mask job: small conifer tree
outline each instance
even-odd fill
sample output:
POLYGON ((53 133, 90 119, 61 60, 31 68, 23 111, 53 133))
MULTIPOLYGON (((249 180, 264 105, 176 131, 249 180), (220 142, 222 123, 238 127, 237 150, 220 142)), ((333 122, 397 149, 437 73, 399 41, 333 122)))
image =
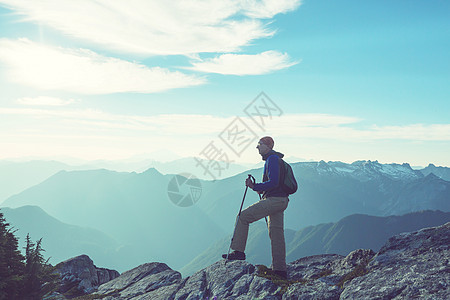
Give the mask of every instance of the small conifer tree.
POLYGON ((42 299, 42 297, 55 290, 57 286, 58 275, 54 273, 54 268, 47 263, 49 259, 45 260, 42 252, 44 251, 41 245, 42 243, 42 238, 35 243, 34 244, 28 234, 26 238, 25 255, 25 267, 22 297, 24 299, 42 299))
POLYGON ((6 221, 1 211, 0 213, 0 300, 7 299, 7 300, 14 299, 19 299, 23 284, 24 263, 23 262, 24 258, 18 248, 18 239, 15 237, 14 232, 6 221))
POLYGON ((42 247, 42 238, 35 243, 33 243, 28 233, 26 238, 25 257, 21 254, 18 245, 18 240, 14 234, 16 232, 11 229, 9 223, 7 223, 2 212, 0 212, 0 300, 26 300, 43 299, 44 296, 56 290, 59 277, 52 266, 48 264, 48 259, 45 260, 42 252, 46 251, 42 247))

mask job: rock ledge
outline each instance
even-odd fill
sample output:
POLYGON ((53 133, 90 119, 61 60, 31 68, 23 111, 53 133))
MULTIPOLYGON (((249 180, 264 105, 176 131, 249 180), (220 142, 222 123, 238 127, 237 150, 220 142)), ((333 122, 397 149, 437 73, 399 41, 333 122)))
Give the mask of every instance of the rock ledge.
POLYGON ((378 253, 363 249, 356 250, 345 256, 329 254, 305 257, 288 264, 289 281, 273 281, 258 275, 258 268, 244 261, 234 261, 226 263, 222 260, 186 278, 182 278, 180 273, 171 269, 163 263, 150 263, 139 266, 100 286, 97 292, 90 295, 92 299, 96 297, 106 299, 270 299, 406 299, 410 298, 431 299, 450 299, 450 267, 449 263, 450 253, 450 223, 438 227, 428 228, 415 232, 402 234, 392 237, 378 253))

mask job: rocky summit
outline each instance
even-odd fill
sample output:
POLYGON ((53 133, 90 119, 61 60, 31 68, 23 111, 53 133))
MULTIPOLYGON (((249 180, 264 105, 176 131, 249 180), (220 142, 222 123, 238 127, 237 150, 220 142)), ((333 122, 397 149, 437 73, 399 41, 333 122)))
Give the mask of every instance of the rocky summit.
POLYGON ((98 291, 89 295, 90 299, 180 299, 413 299, 450 299, 450 267, 449 263, 450 253, 450 223, 437 227, 427 228, 411 233, 405 233, 392 237, 377 254, 370 250, 358 249, 345 256, 330 254, 305 257, 288 264, 289 281, 271 277, 264 266, 256 266, 244 261, 233 261, 226 263, 222 260, 186 278, 182 278, 181 274, 162 263, 150 263, 139 266, 100 286, 98 291))

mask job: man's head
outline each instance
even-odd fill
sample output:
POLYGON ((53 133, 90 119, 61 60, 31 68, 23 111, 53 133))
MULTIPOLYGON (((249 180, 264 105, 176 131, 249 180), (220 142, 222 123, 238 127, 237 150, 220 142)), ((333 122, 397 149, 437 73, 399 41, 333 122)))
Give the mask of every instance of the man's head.
POLYGON ((267 136, 261 138, 258 143, 256 148, 258 149, 260 155, 264 155, 268 153, 269 151, 273 149, 274 143, 273 139, 271 137, 267 136))

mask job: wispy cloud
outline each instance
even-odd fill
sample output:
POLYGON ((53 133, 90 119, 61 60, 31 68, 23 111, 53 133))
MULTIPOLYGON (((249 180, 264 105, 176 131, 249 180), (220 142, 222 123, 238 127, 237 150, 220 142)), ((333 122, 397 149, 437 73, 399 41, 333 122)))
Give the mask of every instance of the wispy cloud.
POLYGON ((275 122, 268 123, 267 131, 277 136, 282 136, 294 138, 310 138, 326 140, 334 140, 358 142, 386 140, 432 141, 450 141, 450 124, 407 124, 399 126, 381 126, 375 124, 367 127, 357 124, 364 120, 359 118, 346 116, 323 114, 293 114, 289 115, 284 115, 275 122))
POLYGON ((302 1, 282 0, 275 1, 271 0, 264 0, 260 1, 256 0, 248 0, 246 1, 240 1, 242 5, 242 9, 244 10, 244 14, 250 17, 257 18, 271 18, 275 15, 279 13, 285 13, 297 9, 301 2, 302 1))
POLYGON ((65 106, 77 102, 77 100, 73 99, 64 99, 53 97, 44 96, 41 96, 37 97, 25 97, 18 99, 17 100, 18 103, 22 105, 33 106, 65 106))
POLYGON ((143 65, 115 58, 106 57, 86 49, 69 49, 58 47, 52 47, 39 44, 26 39, 13 40, 7 39, 0 39, 0 62, 3 61, 9 70, 9 77, 16 82, 44 90, 60 90, 85 94, 102 94, 126 92, 148 93, 164 91, 169 89, 193 86, 205 83, 205 79, 196 76, 188 75, 178 71, 174 72, 167 69, 156 67, 150 68, 143 65))
MULTIPOLYGON (((161 136, 169 136, 173 139, 181 141, 187 136, 191 138, 195 136, 207 138, 215 137, 220 133, 233 121, 235 117, 222 117, 210 115, 168 114, 149 116, 113 114, 97 110, 87 109, 78 110, 60 109, 13 108, 0 108, 0 116, 4 119, 9 116, 15 116, 14 119, 20 124, 20 116, 26 117, 29 121, 33 118, 39 120, 38 126, 43 126, 46 132, 49 124, 58 124, 58 130, 62 129, 63 124, 65 130, 83 132, 89 135, 102 133, 114 135, 125 134, 129 136, 140 136, 144 135, 161 136)), ((267 123, 266 133, 279 137, 288 137, 296 139, 311 138, 326 140, 336 140, 358 142, 364 142, 370 140, 400 140, 423 141, 450 141, 450 124, 408 124, 401 126, 379 126, 375 125, 365 128, 358 126, 362 119, 349 116, 322 114, 287 114, 267 123)), ((256 131, 258 131, 250 119, 242 116, 243 121, 256 131)))
POLYGON ((113 135, 120 134, 126 131, 131 135, 136 134, 147 134, 151 133, 156 135, 185 136, 216 134, 222 130, 232 118, 224 118, 208 115, 166 114, 151 116, 129 115, 113 114, 98 110, 88 109, 54 109, 32 108, 0 108, 0 116, 13 116, 19 125, 21 124, 20 118, 25 117, 30 121, 33 119, 40 121, 35 125, 47 128, 47 124, 59 124, 57 130, 61 130, 64 124, 65 129, 72 132, 74 130, 94 134, 98 132, 108 133, 113 135))
MULTIPOLYGON (((270 73, 297 64, 287 54, 274 51, 268 51, 252 55, 240 53, 244 47, 259 39, 272 37, 276 32, 271 23, 276 14, 287 13, 299 8, 300 0, 207 0, 177 0, 173 1, 137 0, 126 2, 115 0, 83 0, 79 1, 49 0, 42 1, 20 0, 0 0, 0 4, 14 11, 21 21, 34 23, 51 28, 62 33, 75 44, 82 39, 85 46, 94 49, 105 49, 120 56, 124 54, 138 54, 137 59, 155 55, 183 55, 190 58, 201 57, 203 53, 212 53, 218 57, 193 62, 186 70, 207 73, 216 73, 234 75, 256 75, 270 73)), ((7 78, 20 84, 43 90, 54 90, 84 94, 106 94, 130 92, 143 93, 152 93, 205 84, 207 79, 195 75, 156 66, 149 66, 129 60, 105 56, 88 49, 55 47, 30 41, 25 38, 15 40, 3 38, 0 42, 0 62, 6 66, 7 78)), ((26 99, 21 102, 30 104, 30 99, 26 99)))
MULTIPOLYGON (((128 157, 138 153, 152 152, 159 149, 166 149, 185 156, 197 156, 212 141, 225 152, 229 150, 217 137, 235 118, 207 115, 190 115, 186 114, 145 116, 108 113, 100 110, 84 109, 71 109, 64 106, 48 108, 21 107, 15 108, 0 108, 0 157, 37 156, 47 157, 70 156, 88 159, 112 159, 128 157)), ((314 159, 355 160, 355 152, 360 159, 375 156, 381 160, 386 148, 393 144, 409 147, 419 144, 429 145, 433 142, 446 143, 450 142, 450 124, 408 124, 401 126, 361 126, 361 119, 349 116, 322 114, 286 114, 269 121, 263 133, 248 117, 241 117, 258 135, 272 135, 278 142, 278 150, 289 149, 289 154, 300 153, 314 159)), ((420 159, 407 151, 392 149, 389 157, 385 156, 384 160, 397 161, 420 159)), ((231 160, 254 161, 256 155, 252 145, 240 158, 230 156, 231 160)), ((445 162, 446 152, 440 148, 441 158, 445 162)))
POLYGON ((193 67, 187 69, 203 72, 210 73, 216 73, 230 75, 258 75, 265 74, 290 67, 298 63, 299 62, 292 61, 288 54, 275 51, 267 51, 262 53, 253 55, 243 54, 224 54, 217 57, 192 63, 193 67))
POLYGON ((122 52, 149 55, 169 55, 178 54, 185 55, 204 52, 217 53, 235 52, 257 39, 271 37, 275 31, 268 28, 268 23, 275 15, 295 10, 301 3, 297 0, 266 0, 262 1, 250 0, 193 0, 163 1, 135 0, 126 2, 118 0, 78 1, 49 0, 43 1, 20 0, 0 0, 5 5, 23 16, 23 21, 30 21, 46 25, 65 34, 100 45, 109 49, 115 49, 122 52))
POLYGON ((379 126, 375 125, 371 127, 370 132, 372 132, 372 139, 405 139, 409 140, 430 141, 450 141, 450 124, 409 124, 402 126, 379 126))

